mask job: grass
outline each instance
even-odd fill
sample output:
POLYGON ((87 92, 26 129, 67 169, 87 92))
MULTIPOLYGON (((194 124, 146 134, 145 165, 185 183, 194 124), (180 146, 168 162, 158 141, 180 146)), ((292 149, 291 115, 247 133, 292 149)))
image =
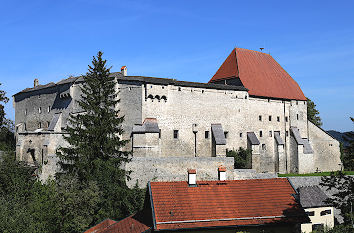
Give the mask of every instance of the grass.
MULTIPOLYGON (((330 176, 331 172, 317 172, 319 173, 315 173, 299 174, 294 173, 284 174, 278 174, 278 177, 285 177, 302 176, 330 176)), ((344 174, 347 175, 354 175, 354 171, 344 171, 344 174)))

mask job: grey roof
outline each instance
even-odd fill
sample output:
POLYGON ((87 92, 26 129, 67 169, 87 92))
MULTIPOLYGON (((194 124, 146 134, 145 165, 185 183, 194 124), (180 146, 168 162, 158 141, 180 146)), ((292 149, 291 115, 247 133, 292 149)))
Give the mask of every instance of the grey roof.
POLYGON ((328 197, 317 185, 315 186, 309 186, 301 187, 298 189, 300 198, 300 203, 304 208, 319 207, 325 206, 329 206, 331 205, 327 204, 324 202, 328 197))
POLYGON ((313 154, 314 152, 308 140, 307 139, 303 139, 304 150, 304 154, 313 154))
POLYGON ((159 133, 160 131, 159 126, 158 128, 158 124, 156 120, 157 119, 148 118, 146 119, 145 119, 142 125, 134 125, 133 128, 132 132, 135 133, 159 133))
POLYGON ((54 115, 49 125, 48 130, 49 131, 54 131, 54 129, 58 121, 61 114, 62 113, 58 113, 54 114, 54 115))
POLYGON ((254 132, 247 132, 247 137, 252 145, 259 145, 260 143, 260 142, 254 132))
POLYGON ((247 91, 249 90, 242 86, 222 85, 224 84, 205 83, 191 82, 183 81, 177 81, 176 79, 160 78, 153 77, 137 76, 117 76, 118 81, 119 80, 126 81, 138 81, 146 83, 156 84, 167 85, 171 85, 189 87, 194 87, 210 89, 231 90, 247 91))
POLYGON ((306 154, 310 154, 314 153, 312 148, 308 140, 309 139, 303 138, 302 139, 298 128, 296 127, 290 127, 291 130, 298 145, 303 145, 304 147, 303 153, 306 154))
POLYGON ((226 145, 226 140, 225 136, 224 131, 221 124, 212 124, 211 127, 213 135, 214 136, 216 145, 226 145))
POLYGON ((303 145, 303 141, 300 134, 299 129, 296 127, 290 127, 291 130, 296 141, 298 145, 303 145))
POLYGON ((281 137, 279 132, 274 132, 274 136, 276 141, 278 145, 284 145, 284 142, 282 138, 281 137))
MULTIPOLYGON (((151 77, 139 76, 123 76, 121 72, 114 72, 110 75, 117 78, 117 80, 128 81, 137 81, 146 83, 166 85, 174 85, 179 86, 194 87, 214 89, 229 90, 234 90, 247 91, 249 90, 242 86, 236 86, 219 84, 207 83, 190 82, 184 81, 177 81, 176 79, 162 78, 151 77)), ((33 88, 27 88, 15 94, 16 95, 27 92, 29 92, 56 86, 70 83, 74 83, 83 82, 84 80, 82 76, 76 77, 70 77, 66 79, 61 80, 56 83, 51 82, 51 83, 44 85, 39 85, 33 88)))

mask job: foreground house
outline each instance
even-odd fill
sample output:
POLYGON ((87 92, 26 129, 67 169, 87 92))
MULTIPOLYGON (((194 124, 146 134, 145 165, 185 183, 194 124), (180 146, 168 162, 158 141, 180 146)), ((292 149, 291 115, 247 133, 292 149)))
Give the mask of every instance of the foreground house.
POLYGON ((296 199, 296 192, 287 178, 248 180, 223 180, 225 170, 220 168, 218 181, 196 181, 196 171, 192 169, 188 172, 189 181, 163 182, 149 182, 145 208, 141 213, 113 223, 106 226, 108 219, 86 232, 123 232, 127 233, 180 231, 187 232, 213 232, 217 231, 230 232, 240 231, 255 232, 262 230, 272 230, 272 232, 296 232, 300 230, 300 223, 310 222, 308 216, 296 199), (116 229, 125 229, 124 232, 116 229))
POLYGON ((305 210, 310 219, 311 223, 305 223, 301 225, 301 231, 305 233, 309 233, 317 229, 332 228, 334 227, 334 208, 324 201, 329 197, 317 186, 308 186, 299 188, 300 202, 302 206, 305 210))

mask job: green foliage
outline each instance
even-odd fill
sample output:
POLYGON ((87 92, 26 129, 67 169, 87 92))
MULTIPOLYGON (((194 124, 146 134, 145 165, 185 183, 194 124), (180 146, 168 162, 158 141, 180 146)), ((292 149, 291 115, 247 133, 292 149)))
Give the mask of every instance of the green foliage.
MULTIPOLYGON (((3 125, 5 119, 5 115, 4 106, 3 104, 8 102, 9 100, 6 96, 6 92, 2 90, 0 90, 0 126, 4 126, 3 125)), ((0 86, 2 85, 0 82, 0 86)))
POLYGON ((319 117, 319 112, 316 108, 316 105, 311 99, 307 98, 307 117, 309 121, 310 121, 317 126, 320 127, 322 126, 322 122, 320 116, 319 117))
POLYGON ((227 151, 226 157, 233 157, 234 159, 234 168, 237 169, 247 169, 252 168, 252 151, 249 149, 245 149, 241 147, 238 150, 234 151, 235 150, 227 151))
MULTIPOLYGON (((122 167, 128 160, 129 153, 120 149, 127 143, 119 137, 123 133, 121 124, 125 118, 116 116, 120 113, 114 107, 119 103, 115 99, 116 94, 114 78, 109 77, 109 69, 105 68, 106 61, 102 61, 102 53, 98 52, 98 57, 93 59, 93 66, 89 67, 89 71, 84 78, 86 82, 82 89, 85 97, 78 103, 85 110, 85 114, 70 117, 69 135, 66 139, 71 146, 60 150, 59 156, 63 172, 57 174, 56 180, 48 180, 45 184, 38 181, 34 168, 29 167, 25 163, 17 161, 13 152, 6 152, 0 162, 0 232, 49 232, 53 233, 66 232, 82 232, 106 218, 118 220, 131 214, 141 209, 143 205, 145 190, 139 188, 137 184, 132 190, 127 187, 125 181, 128 174, 122 167)), ((12 151, 14 146, 10 143, 5 143, 8 147, 12 151)), ((13 127, 9 124, 7 132, 13 132, 13 127)), ((4 92, 0 92, 0 97, 3 98, 4 92)), ((7 121, 2 118, 2 123, 7 121)))
MULTIPOLYGON (((354 132, 347 132, 343 139, 349 142, 349 146, 345 148, 342 148, 341 146, 341 160, 343 164, 345 170, 354 170, 354 132)), ((350 118, 353 123, 354 123, 354 118, 350 118)))
POLYGON ((140 199, 132 201, 132 195, 136 198, 140 196, 135 192, 144 192, 139 189, 130 190, 126 185, 126 179, 129 173, 122 168, 124 163, 128 162, 130 153, 122 150, 127 142, 119 137, 124 133, 121 125, 125 118, 119 115, 117 95, 115 78, 110 75, 110 68, 106 68, 106 60, 102 60, 102 52, 98 52, 97 57, 93 57, 92 64, 89 68, 87 73, 83 77, 85 81, 81 88, 82 94, 81 99, 77 101, 83 111, 81 114, 71 115, 69 121, 69 125, 67 129, 68 134, 65 138, 69 146, 59 150, 58 155, 60 159, 59 163, 62 169, 63 173, 57 175, 58 178, 65 174, 78 178, 78 184, 86 184, 93 182, 97 185, 99 192, 99 199, 96 208, 92 214, 94 218, 92 222, 99 222, 106 218, 119 219, 125 217, 133 212, 140 207, 140 199))
POLYGON ((354 202, 354 177, 344 175, 344 173, 340 171, 336 172, 336 173, 332 172, 330 176, 322 176, 320 185, 328 188, 327 190, 335 189, 336 193, 330 198, 325 201, 336 208, 341 210, 341 215, 343 216, 345 225, 353 224, 353 214, 352 210, 354 202))
POLYGON ((354 232, 354 231, 353 227, 349 225, 345 225, 341 224, 342 225, 337 225, 335 226, 331 229, 325 228, 322 230, 318 230, 311 232, 314 233, 350 233, 354 232))

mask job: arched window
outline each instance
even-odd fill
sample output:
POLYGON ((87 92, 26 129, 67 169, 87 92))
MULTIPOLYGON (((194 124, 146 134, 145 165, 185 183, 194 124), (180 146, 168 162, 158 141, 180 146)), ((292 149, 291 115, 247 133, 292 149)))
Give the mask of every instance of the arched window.
POLYGON ((153 95, 150 94, 148 97, 148 98, 153 99, 154 98, 153 95))
POLYGON ((158 95, 157 95, 154 97, 158 100, 160 100, 160 96, 158 95))
POLYGON ((162 101, 163 99, 166 103, 167 100, 167 97, 166 96, 162 96, 161 99, 162 101))

